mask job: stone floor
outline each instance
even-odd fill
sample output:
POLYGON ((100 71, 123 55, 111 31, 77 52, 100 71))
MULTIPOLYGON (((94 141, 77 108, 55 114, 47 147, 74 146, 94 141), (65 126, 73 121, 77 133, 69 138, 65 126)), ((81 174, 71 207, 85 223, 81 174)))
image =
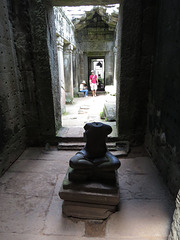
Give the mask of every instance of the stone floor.
POLYGON ((75 103, 66 105, 66 113, 62 115, 62 125, 63 127, 57 132, 57 136, 62 137, 82 137, 83 135, 84 130, 83 128, 86 123, 91 122, 103 122, 106 124, 110 125, 112 128, 112 133, 108 136, 111 137, 117 137, 116 121, 106 121, 100 118, 100 114, 103 110, 105 102, 106 103, 111 103, 115 101, 115 96, 113 96, 101 94, 97 92, 97 96, 93 97, 90 95, 87 97, 74 98, 74 102, 75 103))
POLYGON ((99 240, 103 239, 108 240, 163 240, 167 239, 172 219, 173 211, 175 206, 172 198, 151 160, 143 149, 136 148, 132 149, 128 157, 119 159, 122 164, 118 171, 120 187, 120 200, 119 211, 113 214, 105 221, 94 221, 90 220, 86 221, 64 217, 61 210, 62 202, 58 195, 58 193, 68 166, 69 159, 76 153, 72 151, 58 151, 56 147, 50 147, 49 151, 42 148, 28 148, 0 179, 0 240, 7 240, 80 240, 90 239, 99 240))

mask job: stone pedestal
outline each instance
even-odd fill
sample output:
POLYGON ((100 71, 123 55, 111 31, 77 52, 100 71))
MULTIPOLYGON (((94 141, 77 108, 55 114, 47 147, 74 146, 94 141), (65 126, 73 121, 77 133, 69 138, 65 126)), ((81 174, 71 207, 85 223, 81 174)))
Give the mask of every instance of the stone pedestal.
POLYGON ((117 174, 115 170, 115 180, 109 182, 92 178, 95 180, 87 181, 83 181, 83 183, 79 182, 72 182, 68 179, 72 169, 69 168, 65 177, 59 193, 60 198, 64 200, 62 208, 62 213, 69 217, 75 217, 85 219, 92 219, 96 220, 109 218, 108 217, 117 210, 120 196, 119 191, 119 187, 117 174))
POLYGON ((91 123, 87 123, 84 127, 85 131, 84 135, 86 139, 86 144, 84 148, 73 156, 70 160, 68 169, 59 193, 60 198, 64 200, 62 208, 63 213, 67 216, 93 220, 106 219, 111 214, 116 211, 119 203, 119 186, 117 174, 117 170, 121 164, 119 160, 113 154, 108 151, 106 144, 106 136, 112 132, 111 126, 98 122, 91 123))

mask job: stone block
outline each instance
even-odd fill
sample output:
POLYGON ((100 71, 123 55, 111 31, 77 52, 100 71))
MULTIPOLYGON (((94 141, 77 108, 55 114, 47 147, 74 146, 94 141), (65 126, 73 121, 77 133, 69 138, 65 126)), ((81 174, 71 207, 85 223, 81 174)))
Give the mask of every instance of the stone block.
POLYGON ((94 219, 96 220, 101 219, 105 219, 109 217, 110 215, 116 211, 116 206, 106 205, 100 204, 96 204, 82 203, 78 202, 64 201, 63 205, 62 206, 62 213, 69 217, 74 217, 86 219, 94 219))
POLYGON ((70 167, 68 169, 62 185, 63 185, 63 189, 69 189, 77 191, 81 191, 97 193, 101 193, 110 194, 117 193, 119 189, 119 185, 118 181, 117 172, 115 171, 105 172, 107 171, 101 171, 93 172, 90 170, 75 170, 70 167), (76 181, 71 181, 71 174, 73 173, 76 172, 75 177, 76 181), (86 175, 88 175, 89 179, 82 178, 86 175), (83 177, 77 179, 76 176, 81 176, 83 177), (104 177, 107 176, 107 179, 104 177))
POLYGON ((116 179, 115 183, 112 184, 104 183, 93 181, 74 182, 69 181, 68 174, 69 173, 69 169, 68 169, 60 190, 59 194, 60 198, 66 201, 70 201, 83 203, 96 204, 111 205, 116 206, 119 202, 120 195, 119 190, 119 184, 117 174, 116 175, 116 179))
POLYGON ((106 188, 111 189, 111 192, 114 192, 113 188, 114 189, 115 187, 115 193, 118 186, 116 186, 116 179, 117 179, 115 171, 108 171, 110 172, 104 171, 86 170, 77 170, 70 168, 69 167, 68 172, 67 181, 64 181, 64 184, 66 184, 66 186, 64 186, 64 188, 71 185, 75 187, 76 189, 77 182, 81 189, 85 188, 83 187, 85 186, 87 190, 87 185, 95 185, 99 184, 101 186, 96 186, 100 189, 101 187, 101 189, 106 188), (102 185, 103 183, 103 187, 102 185))
POLYGON ((104 106, 104 111, 105 117, 107 120, 108 121, 115 121, 116 119, 116 104, 114 103, 105 103, 104 106))
POLYGON ((78 92, 78 97, 84 97, 84 92, 78 92))
POLYGON ((81 202, 88 203, 102 204, 113 205, 118 205, 120 196, 119 190, 118 192, 113 194, 97 193, 82 191, 73 190, 69 189, 63 189, 63 186, 62 186, 59 193, 60 198, 67 201, 81 202))

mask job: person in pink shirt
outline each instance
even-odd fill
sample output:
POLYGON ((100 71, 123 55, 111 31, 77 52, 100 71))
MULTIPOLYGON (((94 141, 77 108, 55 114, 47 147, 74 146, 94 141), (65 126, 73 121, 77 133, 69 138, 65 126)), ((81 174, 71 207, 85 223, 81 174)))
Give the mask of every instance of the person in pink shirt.
POLYGON ((93 69, 91 72, 91 74, 89 78, 90 85, 92 93, 92 96, 95 97, 96 95, 98 81, 97 74, 96 76, 93 69))

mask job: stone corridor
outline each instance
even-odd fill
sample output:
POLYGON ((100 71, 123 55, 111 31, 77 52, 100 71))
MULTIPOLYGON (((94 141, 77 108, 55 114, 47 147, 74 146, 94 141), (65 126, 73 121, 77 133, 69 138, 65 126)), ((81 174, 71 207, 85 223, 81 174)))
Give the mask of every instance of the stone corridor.
POLYGON ((75 1, 71 0, 26 0, 22 1, 2 0, 0 4, 0 17, 1 21, 0 44, 0 148, 0 240, 55 240, 59 239, 78 240, 92 238, 110 240, 180 240, 180 93, 180 54, 178 54, 180 45, 179 23, 180 1, 106 0, 75 1), (68 219, 62 216, 61 206, 62 202, 58 194, 70 157, 78 150, 58 150, 61 137, 72 137, 72 133, 80 136, 82 145, 83 123, 96 120, 93 106, 100 107, 97 103, 89 107, 87 115, 83 114, 88 108, 77 108, 81 113, 73 118, 79 123, 72 129, 64 125, 63 132, 58 132, 62 124, 62 115, 65 111, 64 105, 73 101, 74 97, 78 96, 80 82, 85 80, 89 88, 89 76, 93 68, 101 79, 99 90, 103 91, 108 86, 116 85, 116 125, 113 130, 119 140, 128 142, 131 150, 126 158, 121 155, 122 166, 119 170, 120 194, 120 202, 119 211, 109 217, 108 221, 80 221, 76 219, 68 219), (66 7, 79 7, 92 4, 95 8, 77 21, 71 24, 64 15, 61 8, 66 7), (107 16, 104 7, 109 8, 113 4, 120 4, 118 13, 107 16), (61 9, 56 16, 60 26, 56 29, 54 9, 57 7, 61 9), (75 42, 71 40, 72 30, 75 34, 75 42), (133 147, 144 146, 149 155, 142 149, 133 147), (167 237, 171 226, 170 237, 167 237), (167 187, 172 195, 168 192, 167 187))
POLYGON ((119 158, 122 164, 118 172, 120 188, 120 200, 119 211, 113 214, 105 221, 82 220, 63 217, 61 211, 62 201, 58 195, 59 190, 68 166, 69 159, 76 153, 73 151, 58 151, 56 147, 50 147, 49 149, 39 148, 27 148, 19 158, 0 179, 0 239, 3 240, 60 240, 58 239, 69 240, 92 239, 96 240, 100 239, 111 240, 166 240, 168 236, 174 208, 174 202, 164 183, 155 167, 145 151, 141 148, 132 148, 128 156, 124 158, 119 158))

